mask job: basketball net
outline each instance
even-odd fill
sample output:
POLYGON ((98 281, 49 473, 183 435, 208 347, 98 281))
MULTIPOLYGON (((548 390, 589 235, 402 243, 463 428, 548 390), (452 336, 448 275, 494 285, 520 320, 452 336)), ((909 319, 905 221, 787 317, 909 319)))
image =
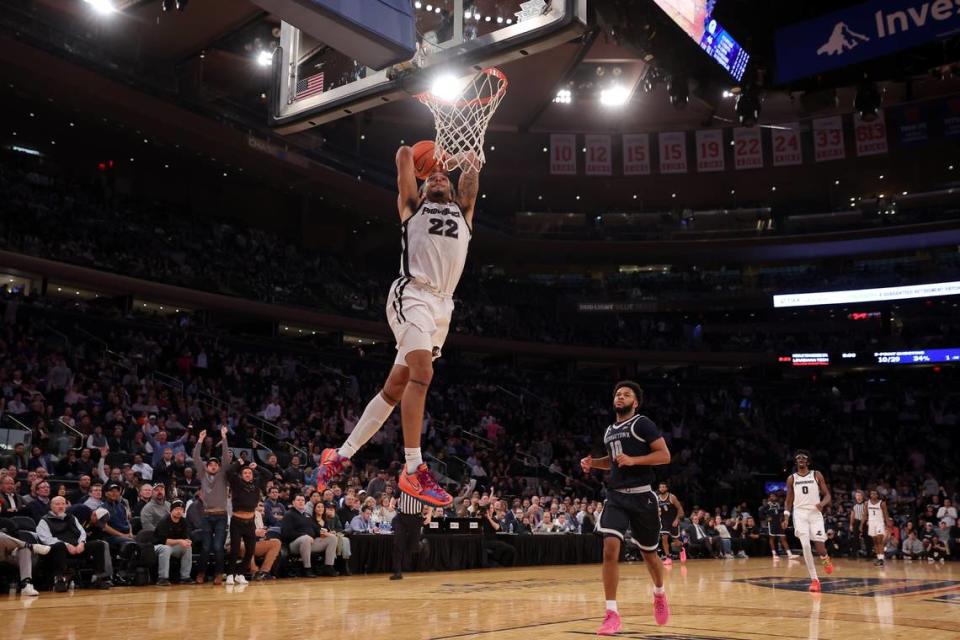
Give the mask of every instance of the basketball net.
POLYGON ((428 91, 417 95, 417 99, 429 108, 434 117, 436 133, 434 156, 445 171, 470 170, 479 172, 485 162, 483 147, 486 129, 506 91, 508 84, 507 78, 501 70, 491 67, 481 71, 470 80, 458 97, 446 100, 428 91))

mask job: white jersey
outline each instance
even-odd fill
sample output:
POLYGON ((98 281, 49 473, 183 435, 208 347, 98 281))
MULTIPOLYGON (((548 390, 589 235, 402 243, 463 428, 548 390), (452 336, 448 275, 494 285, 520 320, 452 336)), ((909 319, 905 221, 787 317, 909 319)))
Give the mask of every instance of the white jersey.
POLYGON ((472 233, 457 203, 436 203, 425 200, 416 213, 403 223, 402 248, 400 270, 401 275, 412 278, 421 285, 444 297, 452 297, 462 274, 472 233))
POLYGON ((884 524, 882 505, 882 501, 879 501, 875 504, 869 501, 867 502, 868 524, 884 524))
POLYGON ((815 475, 815 471, 810 470, 805 477, 795 472, 792 476, 794 480, 793 484, 794 498, 792 507, 795 511, 799 509, 815 509, 821 499, 818 485, 815 475))

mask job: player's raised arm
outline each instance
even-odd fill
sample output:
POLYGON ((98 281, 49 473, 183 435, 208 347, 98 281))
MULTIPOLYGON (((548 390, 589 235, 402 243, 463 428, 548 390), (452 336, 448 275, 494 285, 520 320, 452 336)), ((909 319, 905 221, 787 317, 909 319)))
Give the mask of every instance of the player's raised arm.
POLYGON ((462 170, 458 184, 458 190, 457 203, 468 225, 472 228, 473 224, 472 220, 475 208, 476 201, 479 190, 479 171, 473 169, 468 166, 462 170))
POLYGON ((398 212, 403 223, 415 213, 419 205, 420 196, 419 195, 414 167, 413 152, 411 146, 401 146, 398 150, 396 156, 398 191, 398 212))

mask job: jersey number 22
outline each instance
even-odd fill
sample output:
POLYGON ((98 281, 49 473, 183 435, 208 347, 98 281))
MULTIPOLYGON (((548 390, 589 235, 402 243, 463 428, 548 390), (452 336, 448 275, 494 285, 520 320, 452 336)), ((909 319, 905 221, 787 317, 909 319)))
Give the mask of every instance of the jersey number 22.
POLYGON ((429 234, 454 238, 458 238, 458 221, 451 219, 431 218, 427 220, 431 225, 428 231, 429 234))

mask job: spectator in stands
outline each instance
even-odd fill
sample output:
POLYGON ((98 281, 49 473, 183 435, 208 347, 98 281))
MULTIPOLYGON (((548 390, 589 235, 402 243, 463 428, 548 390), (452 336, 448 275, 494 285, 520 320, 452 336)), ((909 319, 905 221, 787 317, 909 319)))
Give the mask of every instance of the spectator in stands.
POLYGON ((168 435, 166 431, 157 431, 155 438, 150 432, 150 427, 149 423, 145 423, 142 431, 147 442, 151 450, 151 460, 150 464, 151 468, 155 468, 161 465, 164 455, 164 451, 169 448, 174 456, 179 452, 186 452, 185 445, 190 435, 190 431, 186 431, 182 436, 168 443, 168 435))
POLYGON ((184 503, 180 500, 174 500, 170 505, 169 513, 159 521, 154 531, 154 539, 158 560, 158 577, 157 586, 170 586, 169 571, 171 558, 178 558, 180 563, 180 584, 191 584, 190 580, 193 548, 189 526, 184 516, 184 503))
POLYGON ((354 516, 347 527, 347 531, 354 534, 374 533, 374 524, 372 520, 373 506, 365 505, 357 516, 354 516))
POLYGON ((344 506, 338 511, 338 515, 341 521, 347 526, 352 522, 354 518, 360 514, 357 498, 351 493, 347 493, 344 498, 344 506))
POLYGON ((285 505, 279 500, 279 490, 274 484, 268 491, 268 496, 264 503, 264 513, 265 525, 268 527, 279 527, 286 509, 285 505))
POLYGON ((352 554, 351 547, 351 541, 345 534, 345 527, 338 517, 335 504, 332 500, 324 503, 324 522, 327 529, 336 534, 338 540, 337 551, 337 556, 344 560, 342 573, 345 575, 351 575, 349 564, 349 560, 352 554))
POLYGON ((23 596, 35 596, 39 595, 33 585, 32 576, 33 555, 46 555, 50 550, 49 546, 37 543, 27 543, 4 533, 0 533, 0 562, 16 565, 19 569, 19 582, 18 589, 23 596))
POLYGON ((227 570, 227 584, 247 584, 244 573, 250 565, 255 551, 257 537, 255 517, 260 495, 260 490, 256 475, 256 462, 244 465, 239 460, 228 467, 227 478, 231 493, 232 515, 230 521, 230 553, 227 570))
POLYGON ((131 505, 131 513, 133 517, 140 517, 143 508, 151 502, 153 494, 153 486, 147 483, 138 485, 138 487, 136 500, 131 505))
POLYGON ((167 502, 165 494, 166 493, 165 486, 161 483, 155 483, 152 488, 152 496, 148 504, 144 505, 140 513, 141 525, 141 529, 149 531, 155 530, 158 523, 171 512, 171 503, 167 502))
POLYGON ((41 468, 49 473, 53 473, 55 470, 55 463, 51 455, 38 446, 34 446, 32 449, 32 454, 27 463, 27 470, 34 470, 41 468))
POLYGON ((134 472, 139 474, 143 481, 150 482, 153 478, 154 471, 152 467, 144 462, 143 456, 139 453, 133 455, 133 463, 132 468, 134 472))
POLYGON ((82 502, 81 504, 93 510, 100 508, 103 504, 103 484, 99 482, 95 482, 91 484, 89 493, 87 499, 82 502))
POLYGON ((22 514, 25 508, 23 498, 16 492, 15 483, 13 476, 8 475, 0 479, 0 517, 9 517, 22 514))
POLYGON ((50 509, 50 503, 51 487, 49 482, 45 480, 38 480, 34 482, 33 499, 27 507, 27 513, 34 521, 39 522, 50 509))
POLYGON ((486 503, 482 503, 480 514, 486 563, 485 566, 497 567, 506 566, 513 566, 515 562, 516 550, 512 545, 497 539, 497 534, 503 530, 503 522, 501 516, 502 504, 493 499, 488 498, 486 503))
POLYGON ((91 449, 109 448, 108 438, 104 434, 102 425, 97 424, 94 428, 92 433, 86 438, 86 448, 91 449))
POLYGON ((907 536, 902 545, 902 551, 903 557, 907 560, 918 560, 923 558, 925 554, 925 548, 924 544, 917 536, 915 531, 912 530, 908 532, 907 536))
POLYGON ((317 520, 306 513, 306 500, 302 494, 297 494, 294 498, 292 506, 285 514, 281 525, 281 538, 289 547, 291 554, 299 555, 302 562, 302 577, 309 577, 314 575, 311 571, 312 562, 311 554, 324 552, 324 565, 319 575, 332 576, 337 575, 333 566, 336 558, 337 539, 336 535, 328 531, 324 533, 317 524, 317 520))
POLYGON ((733 558, 732 536, 729 530, 721 518, 714 518, 709 521, 708 525, 713 528, 716 532, 720 555, 723 558, 733 558))
POLYGON ((86 474, 79 475, 77 487, 73 491, 69 493, 68 499, 71 504, 81 504, 89 497, 90 489, 92 482, 90 475, 86 474))
MULTIPOLYGON (((41 542, 51 548, 47 564, 54 575, 54 592, 66 592, 68 586, 66 572, 68 559, 74 557, 93 566, 94 572, 94 587, 101 589, 108 589, 112 587, 112 562, 108 543, 102 540, 89 539, 86 530, 78 518, 72 513, 68 513, 66 500, 61 497, 56 497, 51 500, 51 510, 38 522, 37 535, 41 542)), ((85 519, 89 518, 90 510, 83 506, 71 508, 86 514, 85 519)))
POLYGON ((260 502, 257 506, 255 518, 255 528, 256 542, 254 554, 250 562, 249 570, 254 580, 259 581, 276 579, 272 572, 275 562, 281 551, 281 540, 267 537, 269 531, 264 522, 265 510, 264 504, 260 502), (258 567, 255 559, 264 557, 262 564, 258 567))
POLYGON ((942 506, 938 510, 936 516, 940 522, 946 522, 948 528, 956 526, 958 517, 957 510, 953 505, 951 498, 945 498, 942 506))
POLYGON ((542 519, 539 524, 534 527, 533 532, 535 534, 549 534, 558 532, 557 525, 553 520, 551 512, 547 511, 542 514, 542 519))
POLYGON ((121 489, 119 483, 111 482, 104 486, 105 499, 101 507, 107 511, 106 518, 100 519, 106 540, 110 543, 111 547, 120 547, 133 542, 133 535, 126 505, 121 498, 121 489))
POLYGON ((379 469, 376 476, 369 481, 366 488, 367 494, 375 497, 383 493, 387 487, 388 475, 386 469, 379 469))
POLYGON ((227 444, 228 427, 224 425, 220 428, 222 465, 221 458, 211 456, 204 462, 201 453, 201 448, 206 439, 206 431, 201 431, 192 458, 200 480, 198 496, 203 505, 205 538, 203 547, 204 555, 200 559, 201 569, 197 580, 201 583, 212 554, 215 560, 214 586, 222 583, 222 574, 224 569, 227 520, 227 485, 226 468, 232 463, 232 453, 227 444))
POLYGON ((715 542, 711 537, 707 535, 705 528, 701 523, 701 517, 699 513, 691 513, 690 523, 683 527, 686 531, 689 540, 687 553, 690 555, 711 557, 715 557, 715 542))
POLYGON ((297 455, 292 455, 288 468, 283 473, 283 478, 285 482, 299 486, 304 485, 304 472, 300 465, 300 457, 297 455))

